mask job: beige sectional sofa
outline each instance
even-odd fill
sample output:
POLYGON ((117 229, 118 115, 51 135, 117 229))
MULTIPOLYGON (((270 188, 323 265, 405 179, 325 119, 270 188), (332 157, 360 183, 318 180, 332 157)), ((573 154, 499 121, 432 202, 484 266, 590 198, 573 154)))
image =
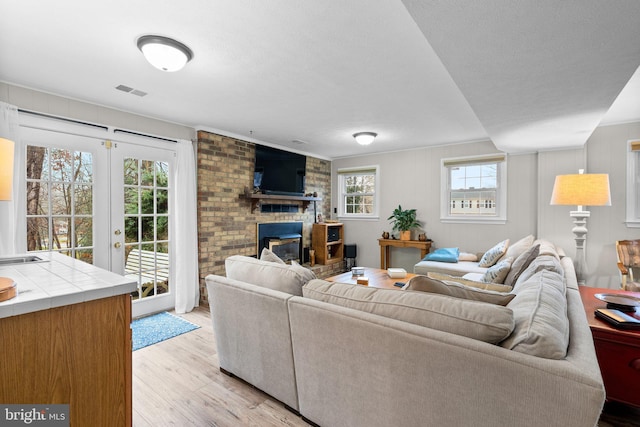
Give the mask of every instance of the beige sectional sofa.
POLYGON ((323 426, 503 426, 593 426, 597 424, 605 394, 590 332, 581 301, 571 259, 545 254, 538 257, 522 272, 509 295, 486 291, 490 298, 505 299, 496 304, 435 293, 412 290, 375 289, 357 285, 335 284, 292 273, 290 267, 244 257, 230 257, 227 261, 227 277, 210 275, 206 278, 220 367, 265 391, 314 423, 323 426), (292 292, 277 290, 284 285, 292 292))

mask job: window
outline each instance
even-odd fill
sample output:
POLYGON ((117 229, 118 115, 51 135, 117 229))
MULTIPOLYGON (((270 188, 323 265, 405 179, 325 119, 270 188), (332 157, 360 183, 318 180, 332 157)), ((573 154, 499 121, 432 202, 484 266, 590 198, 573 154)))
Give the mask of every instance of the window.
POLYGON ((628 148, 627 173, 627 203, 626 226, 631 227, 640 228, 640 140, 635 140, 633 141, 629 141, 628 148))
POLYGON ((338 175, 340 192, 339 207, 339 216, 343 217, 362 218, 374 218, 378 216, 378 195, 377 191, 378 179, 378 166, 368 166, 368 167, 344 169, 338 170, 338 175))
POLYGON ((502 223, 506 222, 506 155, 499 154, 496 155, 446 159, 442 159, 441 221, 446 222, 475 222, 502 223))
POLYGON ((93 159, 91 153, 57 148, 51 148, 27 145, 26 177, 27 197, 27 251, 56 251, 93 264, 93 159))

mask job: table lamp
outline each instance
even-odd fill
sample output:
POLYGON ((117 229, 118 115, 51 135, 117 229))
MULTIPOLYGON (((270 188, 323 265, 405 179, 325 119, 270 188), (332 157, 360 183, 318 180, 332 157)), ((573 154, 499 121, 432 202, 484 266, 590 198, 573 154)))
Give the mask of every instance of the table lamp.
POLYGON ((574 262, 578 284, 584 286, 587 272, 584 248, 587 232, 586 223, 591 213, 583 209, 584 206, 611 206, 609 179, 608 174, 584 174, 584 170, 580 169, 578 174, 562 175, 556 176, 550 203, 552 205, 577 205, 577 210, 570 212, 570 217, 574 218, 575 227, 571 230, 575 234, 576 252, 574 262))

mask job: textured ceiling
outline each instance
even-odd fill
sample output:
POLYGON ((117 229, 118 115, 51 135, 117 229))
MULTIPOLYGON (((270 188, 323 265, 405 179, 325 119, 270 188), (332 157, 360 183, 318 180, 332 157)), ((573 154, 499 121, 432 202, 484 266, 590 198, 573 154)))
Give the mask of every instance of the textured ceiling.
POLYGON ((635 0, 525 1, 386 1, 214 0, 89 2, 78 0, 61 0, 57 2, 0 0, 0 81, 194 127, 329 158, 408 149, 416 147, 492 139, 499 149, 512 152, 582 145, 598 124, 640 120, 639 75, 627 83, 640 64, 640 2, 635 0), (136 48, 136 38, 149 33, 173 37, 192 48, 196 57, 180 72, 166 74, 151 67, 136 48), (368 147, 357 146, 350 134, 360 131, 376 131, 380 136, 368 147), (122 84, 149 94, 141 98, 115 89, 122 84))

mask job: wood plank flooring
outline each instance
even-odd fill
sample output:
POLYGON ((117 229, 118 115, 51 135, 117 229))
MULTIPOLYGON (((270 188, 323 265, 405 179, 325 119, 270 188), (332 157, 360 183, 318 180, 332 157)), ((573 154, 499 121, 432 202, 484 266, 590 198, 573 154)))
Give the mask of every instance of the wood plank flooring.
MULTIPOLYGON (((192 312, 180 316, 202 327, 196 330, 148 347, 133 352, 133 427, 194 426, 200 427, 215 426, 225 427, 252 426, 309 426, 302 419, 285 408, 283 404, 240 380, 228 376, 220 372, 216 353, 214 336, 208 308, 198 308, 192 312)), ((640 409, 617 404, 606 404, 599 427, 640 427, 640 409)))
POLYGON ((133 426, 138 427, 185 426, 218 426, 222 427, 255 426, 309 426, 301 418, 285 408, 283 404, 244 382, 221 373, 219 368, 212 325, 208 308, 198 308, 192 312, 180 316, 197 325, 201 328, 133 352, 133 426))

